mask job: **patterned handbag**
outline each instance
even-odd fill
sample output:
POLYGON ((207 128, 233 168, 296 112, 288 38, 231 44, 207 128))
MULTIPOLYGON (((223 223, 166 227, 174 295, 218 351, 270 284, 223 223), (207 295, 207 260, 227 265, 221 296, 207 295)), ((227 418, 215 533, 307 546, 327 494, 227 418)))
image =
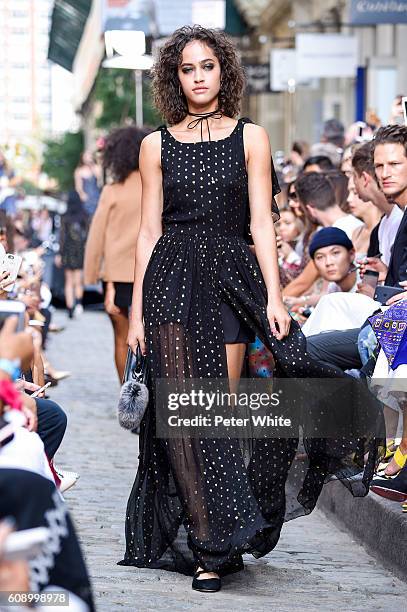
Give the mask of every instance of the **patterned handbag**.
POLYGON ((118 406, 117 412, 120 425, 125 429, 134 431, 138 429, 145 413, 149 399, 149 393, 148 384, 150 373, 149 362, 147 357, 143 355, 138 344, 135 353, 129 347, 125 368, 118 406))

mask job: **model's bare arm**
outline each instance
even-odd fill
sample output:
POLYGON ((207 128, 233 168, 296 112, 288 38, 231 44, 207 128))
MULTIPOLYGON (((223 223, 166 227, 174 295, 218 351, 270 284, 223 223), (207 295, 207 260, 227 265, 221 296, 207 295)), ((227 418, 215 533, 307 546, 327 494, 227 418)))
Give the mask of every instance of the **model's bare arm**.
POLYGON ((257 125, 249 124, 245 126, 244 134, 245 148, 247 158, 248 182, 251 220, 250 229, 255 247, 256 256, 258 260, 266 286, 268 298, 267 312, 272 332, 279 340, 287 335, 291 320, 283 304, 280 288, 276 239, 271 207, 272 197, 271 164, 271 153, 268 135, 264 129, 257 125))
POLYGON ((142 291, 144 275, 155 244, 162 234, 162 212, 163 206, 162 175, 160 159, 161 155, 161 132, 154 132, 144 139, 141 146, 139 164, 142 182, 141 219, 141 223, 136 245, 135 264, 135 272, 132 305, 130 315, 130 324, 128 340, 129 345, 134 351, 138 342, 143 353, 145 353, 145 348, 143 318, 143 296, 142 291))

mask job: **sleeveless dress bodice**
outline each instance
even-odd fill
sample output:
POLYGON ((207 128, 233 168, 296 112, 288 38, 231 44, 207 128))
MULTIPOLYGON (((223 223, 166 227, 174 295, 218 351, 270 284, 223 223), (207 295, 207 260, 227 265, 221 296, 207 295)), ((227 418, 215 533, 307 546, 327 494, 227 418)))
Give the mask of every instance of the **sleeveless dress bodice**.
POLYGON ((165 127, 162 131, 162 164, 164 201, 162 218, 165 230, 178 231, 182 233, 234 235, 243 237, 248 208, 248 197, 247 176, 242 142, 243 136, 243 122, 239 121, 229 137, 216 141, 192 143, 182 143, 175 139, 165 127))

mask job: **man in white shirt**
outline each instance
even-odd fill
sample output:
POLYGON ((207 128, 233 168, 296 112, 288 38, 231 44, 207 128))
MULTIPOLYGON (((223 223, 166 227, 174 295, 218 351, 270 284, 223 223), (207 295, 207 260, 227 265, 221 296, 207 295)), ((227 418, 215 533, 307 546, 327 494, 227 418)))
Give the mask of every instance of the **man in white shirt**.
POLYGON ((403 214, 402 210, 396 205, 390 203, 378 185, 376 177, 373 159, 373 145, 369 142, 359 147, 355 152, 352 159, 354 185, 359 197, 365 202, 370 201, 384 214, 379 224, 378 235, 379 246, 381 255, 380 259, 388 266, 390 261, 391 251, 403 214))
POLYGON ((310 215, 317 223, 323 227, 335 227, 344 231, 350 240, 355 229, 362 226, 363 222, 351 214, 345 213, 336 202, 334 187, 327 177, 319 173, 313 172, 304 175, 296 181, 296 190, 299 199, 310 215))

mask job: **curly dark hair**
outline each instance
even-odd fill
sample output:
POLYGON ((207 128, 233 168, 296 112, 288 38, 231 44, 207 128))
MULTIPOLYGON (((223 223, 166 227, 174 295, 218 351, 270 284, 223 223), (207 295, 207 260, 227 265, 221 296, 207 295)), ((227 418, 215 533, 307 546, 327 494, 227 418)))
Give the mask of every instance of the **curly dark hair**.
POLYGON ((238 116, 242 95, 245 85, 245 75, 234 44, 224 33, 195 25, 193 26, 185 26, 176 30, 171 37, 163 46, 160 51, 159 57, 152 70, 152 90, 156 107, 170 125, 177 124, 185 118, 188 112, 187 101, 180 87, 180 82, 178 76, 178 68, 181 63, 183 50, 187 44, 195 40, 201 41, 212 49, 220 64, 221 74, 221 87, 219 93, 219 108, 223 114, 232 117, 238 116))
POLYGON ((372 142, 373 150, 374 152, 375 147, 382 144, 401 144, 404 148, 406 157, 407 155, 407 127, 399 125, 387 125, 378 129, 376 133, 372 142))
POLYGON ((109 174, 112 179, 115 183, 123 183, 132 172, 138 170, 139 166, 139 156, 141 143, 145 136, 151 132, 151 129, 132 126, 119 128, 110 133, 106 140, 103 152, 103 167, 109 174))

